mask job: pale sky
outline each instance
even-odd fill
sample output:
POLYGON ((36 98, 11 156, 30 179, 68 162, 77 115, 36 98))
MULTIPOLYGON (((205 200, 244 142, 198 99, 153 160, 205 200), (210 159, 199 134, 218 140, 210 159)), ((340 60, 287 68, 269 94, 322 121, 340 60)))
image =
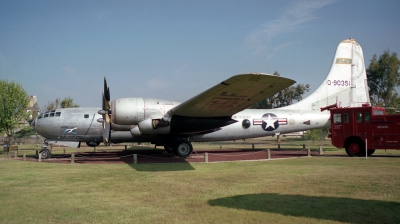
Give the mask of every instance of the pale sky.
POLYGON ((329 71, 337 45, 343 40, 352 37, 362 46, 367 68, 374 53, 380 55, 386 50, 400 54, 400 0, 363 0, 271 1, 267 0, 229 1, 204 0, 200 1, 138 1, 70 0, 66 1, 40 0, 0 0, 0 79, 19 82, 30 95, 36 95, 40 108, 57 98, 71 97, 82 107, 101 107, 103 77, 107 78, 111 93, 111 99, 126 97, 151 97, 182 102, 234 75, 252 72, 259 72, 273 74, 276 70, 282 76, 296 80, 298 84, 311 84, 311 92, 319 86, 329 71))

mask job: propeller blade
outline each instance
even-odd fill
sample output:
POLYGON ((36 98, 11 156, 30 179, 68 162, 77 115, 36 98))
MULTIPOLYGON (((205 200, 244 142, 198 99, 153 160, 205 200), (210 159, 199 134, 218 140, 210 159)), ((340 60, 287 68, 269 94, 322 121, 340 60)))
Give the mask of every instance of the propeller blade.
POLYGON ((102 111, 101 109, 98 113, 102 115, 102 117, 101 121, 103 125, 103 140, 105 144, 110 143, 111 137, 111 115, 110 96, 110 92, 109 88, 107 84, 106 78, 104 76, 104 91, 102 94, 102 111))
POLYGON ((103 110, 109 110, 111 108, 110 103, 110 92, 109 88, 107 84, 106 78, 104 76, 104 84, 103 101, 103 110))
POLYGON ((109 123, 105 122, 104 124, 103 137, 103 141, 106 143, 110 143, 111 137, 111 123, 109 123))

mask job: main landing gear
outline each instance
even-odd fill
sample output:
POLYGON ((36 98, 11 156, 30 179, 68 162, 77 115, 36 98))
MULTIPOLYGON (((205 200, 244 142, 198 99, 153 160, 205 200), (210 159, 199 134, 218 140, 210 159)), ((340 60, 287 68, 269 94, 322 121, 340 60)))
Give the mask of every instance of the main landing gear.
POLYGON ((167 152, 171 153, 172 152, 177 156, 180 158, 185 158, 189 157, 193 150, 192 144, 188 141, 184 139, 180 139, 163 146, 165 147, 164 148, 167 152))

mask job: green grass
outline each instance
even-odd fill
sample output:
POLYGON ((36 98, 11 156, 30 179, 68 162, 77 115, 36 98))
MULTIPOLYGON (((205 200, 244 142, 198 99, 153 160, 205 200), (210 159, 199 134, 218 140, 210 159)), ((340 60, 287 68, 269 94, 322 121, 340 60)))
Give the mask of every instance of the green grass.
POLYGON ((0 223, 400 223, 400 158, 358 158, 314 157, 256 162, 202 163, 117 165, 113 164, 61 164, 0 160, 0 223))

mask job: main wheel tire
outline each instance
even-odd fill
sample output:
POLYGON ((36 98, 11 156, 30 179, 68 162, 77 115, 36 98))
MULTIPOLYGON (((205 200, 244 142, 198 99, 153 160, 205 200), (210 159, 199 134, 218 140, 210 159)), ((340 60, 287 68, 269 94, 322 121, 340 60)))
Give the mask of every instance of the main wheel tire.
POLYGON ((174 152, 174 147, 170 145, 164 145, 164 150, 165 148, 166 152, 170 153, 174 152))
POLYGON ((39 153, 41 154, 41 158, 43 159, 47 159, 51 158, 51 151, 47 149, 41 149, 39 153))
POLYGON ((187 158, 192 153, 193 149, 192 145, 189 141, 183 140, 181 140, 177 142, 176 143, 174 146, 174 154, 179 157, 182 158, 187 158))
POLYGON ((346 152, 350 157, 357 156, 361 156, 365 153, 363 149, 364 147, 364 143, 362 141, 358 140, 353 140, 353 141, 348 144, 347 144, 346 148, 346 152))
POLYGON ((94 147, 98 146, 100 143, 95 141, 91 141, 93 142, 86 142, 87 146, 94 147))

